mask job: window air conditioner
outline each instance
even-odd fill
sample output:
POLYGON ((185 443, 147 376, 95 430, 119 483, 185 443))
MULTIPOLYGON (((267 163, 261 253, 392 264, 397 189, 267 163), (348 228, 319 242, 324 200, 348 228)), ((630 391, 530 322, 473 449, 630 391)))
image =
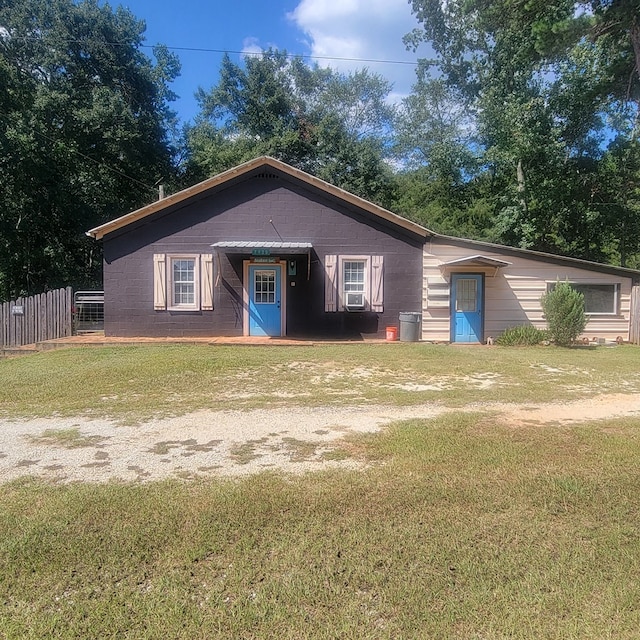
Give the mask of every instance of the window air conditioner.
POLYGON ((358 311, 364 309, 365 305, 364 293, 350 292, 345 292, 345 307, 347 311, 358 311))

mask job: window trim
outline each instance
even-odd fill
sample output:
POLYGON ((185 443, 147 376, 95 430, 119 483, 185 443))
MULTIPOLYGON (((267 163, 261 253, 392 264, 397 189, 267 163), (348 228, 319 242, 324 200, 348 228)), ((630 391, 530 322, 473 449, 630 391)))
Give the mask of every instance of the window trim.
MULTIPOLYGON (((611 317, 620 315, 620 302, 621 282, 615 282, 581 281, 559 281, 562 282, 566 282, 573 287, 578 286, 600 286, 613 287, 613 311, 588 311, 585 306, 585 315, 599 317, 611 317)), ((547 282, 547 292, 552 291, 558 281, 547 282)))
POLYGON ((371 307, 370 301, 371 281, 371 255, 339 255, 338 260, 338 311, 347 311, 346 300, 345 282, 344 273, 345 263, 350 262, 360 262, 364 263, 364 304, 361 311, 369 311, 371 307))
POLYGON ((167 254, 166 258, 167 260, 167 293, 168 297, 167 304, 167 310, 172 311, 200 311, 200 254, 167 254), (194 264, 194 279, 193 283, 194 289, 194 302, 189 304, 181 304, 175 302, 175 293, 174 270, 173 265, 176 260, 192 260, 194 264))

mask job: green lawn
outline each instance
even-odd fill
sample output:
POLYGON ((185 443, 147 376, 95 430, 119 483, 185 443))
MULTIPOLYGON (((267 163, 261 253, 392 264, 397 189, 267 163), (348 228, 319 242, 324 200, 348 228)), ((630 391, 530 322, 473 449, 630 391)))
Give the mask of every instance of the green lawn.
MULTIPOLYGON (((378 434, 350 439, 345 448, 353 455, 371 461, 369 469, 294 476, 263 474, 242 480, 51 486, 29 480, 3 485, 0 507, 0 638, 311 638, 574 639, 637 639, 640 626, 640 433, 638 419, 619 419, 568 427, 520 427, 500 425, 486 414, 458 411, 427 421, 403 421, 378 434)), ((305 348, 161 347, 71 350, 0 362, 4 415, 89 412, 129 419, 204 406, 228 407, 233 390, 246 394, 274 376, 283 384, 265 383, 267 389, 287 389, 287 397, 245 397, 246 406, 306 402, 310 404, 381 401, 399 403, 434 401, 460 406, 479 399, 526 401, 587 397, 596 388, 608 392, 637 392, 639 350, 630 347, 584 351, 549 349, 463 349, 417 345, 358 346, 305 348), (423 383, 439 375, 459 378, 451 390, 408 391, 384 385, 423 383), (473 380, 494 380, 489 387, 473 380), (161 394, 173 393, 174 405, 161 394), (58 376, 66 368, 66 385, 58 376)))
POLYGON ((155 346, 67 349, 0 361, 0 416, 88 415, 134 421, 206 408, 223 409, 263 406, 391 403, 398 405, 432 402, 458 407, 476 401, 531 402, 573 399, 611 392, 640 393, 640 353, 636 347, 602 347, 595 349, 454 347, 404 343, 276 347, 184 346, 155 346))

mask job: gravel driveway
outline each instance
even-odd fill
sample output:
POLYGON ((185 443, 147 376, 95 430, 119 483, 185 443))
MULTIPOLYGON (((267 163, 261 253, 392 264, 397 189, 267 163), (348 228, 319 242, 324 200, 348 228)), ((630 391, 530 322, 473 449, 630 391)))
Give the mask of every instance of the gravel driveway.
MULTIPOLYGON (((357 468, 363 464, 349 457, 343 448, 345 435, 376 431, 394 421, 413 418, 429 419, 449 410, 434 404, 409 407, 374 406, 265 409, 249 411, 201 411, 174 418, 156 420, 133 426, 122 426, 106 420, 60 419, 5 420, 0 422, 0 483, 24 476, 37 476, 52 482, 148 481, 171 477, 188 479, 200 476, 238 476, 271 469, 296 473, 336 467, 357 468)), ((640 396, 616 394, 568 403, 540 405, 502 405, 487 403, 469 406, 467 410, 496 412, 499 420, 508 425, 521 427, 547 423, 567 423, 640 414, 640 396)))

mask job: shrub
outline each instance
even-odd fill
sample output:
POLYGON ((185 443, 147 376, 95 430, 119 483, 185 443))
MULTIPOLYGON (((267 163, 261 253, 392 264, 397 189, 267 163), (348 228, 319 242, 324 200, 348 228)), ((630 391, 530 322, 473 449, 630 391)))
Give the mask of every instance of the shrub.
POLYGON ((547 322, 550 339, 560 346, 570 346, 584 330, 587 321, 584 311, 584 295, 574 289, 566 282, 558 282, 553 289, 541 297, 541 303, 547 322))
POLYGON ((547 332, 539 329, 531 325, 520 325, 507 328, 496 340, 497 344, 503 346, 533 346, 539 344, 548 338, 547 332))

